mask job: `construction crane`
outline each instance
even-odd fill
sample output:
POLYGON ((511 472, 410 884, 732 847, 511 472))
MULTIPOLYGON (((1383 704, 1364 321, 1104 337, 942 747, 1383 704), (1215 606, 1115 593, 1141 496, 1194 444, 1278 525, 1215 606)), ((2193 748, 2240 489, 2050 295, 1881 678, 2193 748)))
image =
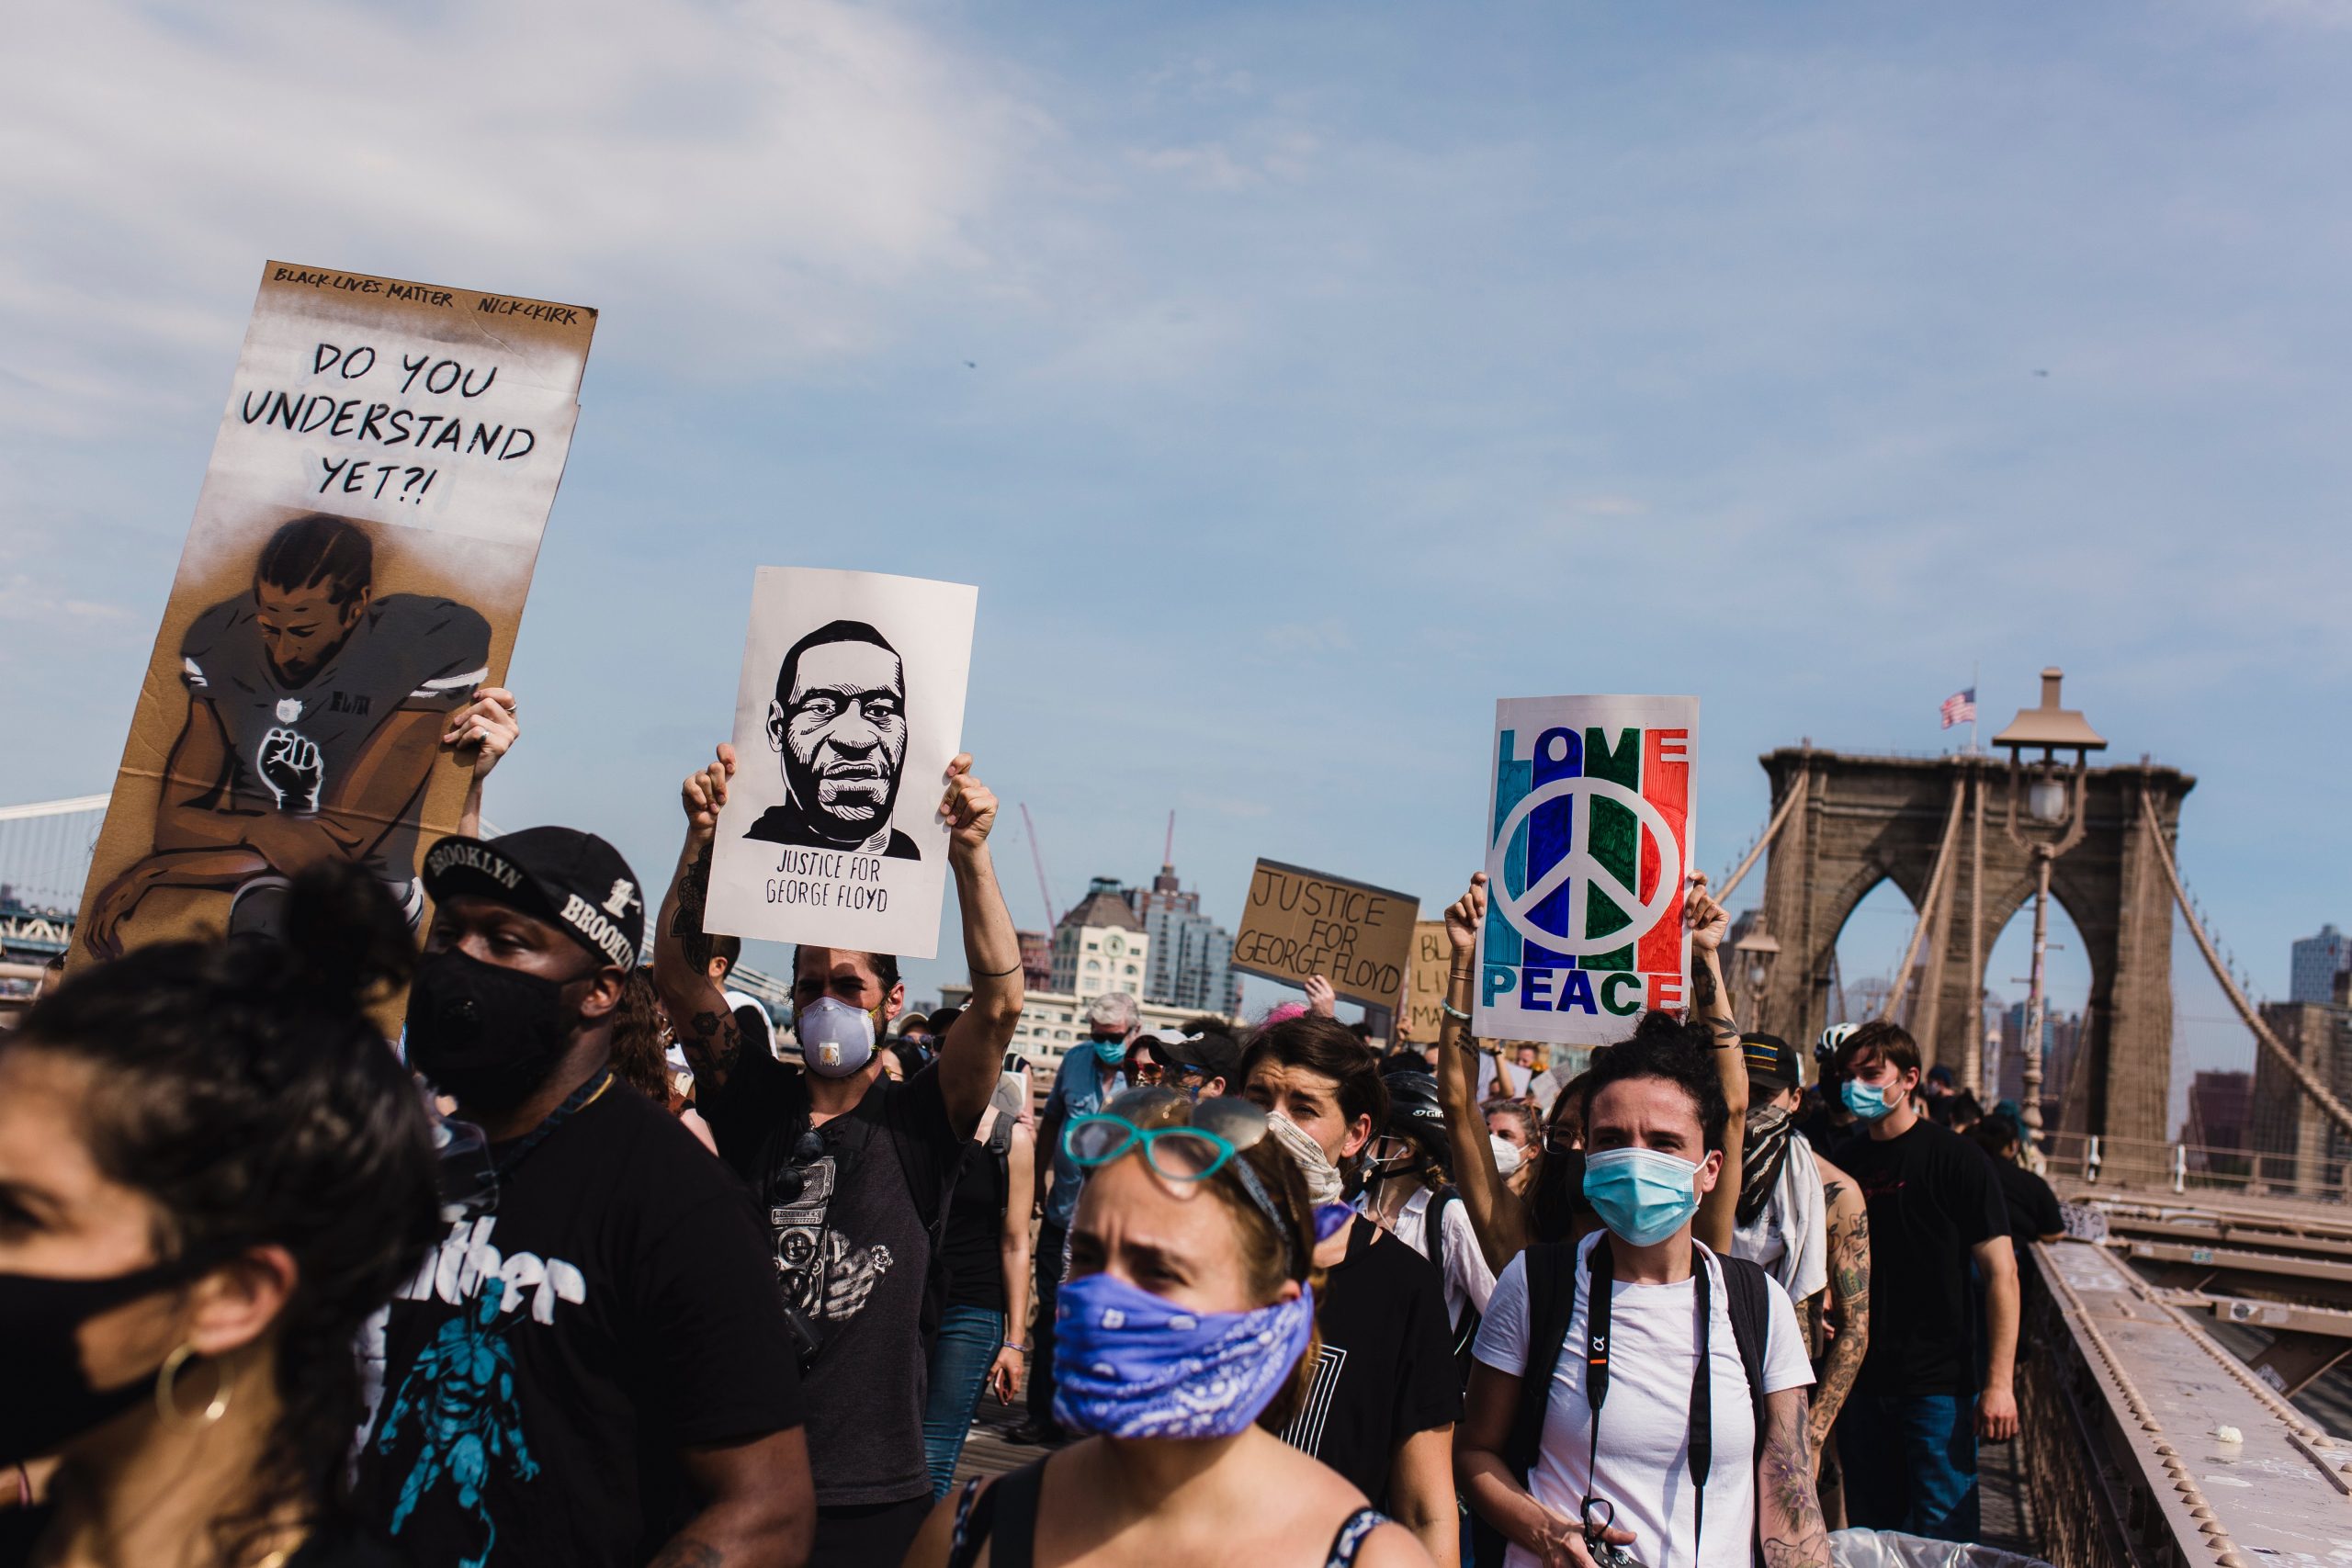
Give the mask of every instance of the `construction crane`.
POLYGON ((1058 924, 1058 919, 1052 902, 1046 870, 1043 863, 1042 852, 1029 810, 1024 802, 1020 807, 1030 842, 1041 894, 1047 919, 1047 930, 1051 931, 1058 924))

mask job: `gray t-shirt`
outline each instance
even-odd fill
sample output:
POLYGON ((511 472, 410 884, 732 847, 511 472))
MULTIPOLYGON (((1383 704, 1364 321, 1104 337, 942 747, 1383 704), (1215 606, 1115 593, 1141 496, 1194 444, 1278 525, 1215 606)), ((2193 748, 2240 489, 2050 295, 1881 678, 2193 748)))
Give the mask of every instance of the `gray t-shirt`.
POLYGON ((802 1158, 810 1113, 805 1073, 748 1050, 707 1115, 724 1155, 750 1182, 770 1232, 779 1286, 822 1340, 803 1378, 816 1502, 824 1506, 888 1504, 930 1495, 921 1425, 927 1393, 922 1330, 944 1304, 945 1279, 938 1244, 965 1143, 950 1123, 934 1064, 901 1084, 879 1077, 854 1109, 815 1128, 819 1153, 802 1158))

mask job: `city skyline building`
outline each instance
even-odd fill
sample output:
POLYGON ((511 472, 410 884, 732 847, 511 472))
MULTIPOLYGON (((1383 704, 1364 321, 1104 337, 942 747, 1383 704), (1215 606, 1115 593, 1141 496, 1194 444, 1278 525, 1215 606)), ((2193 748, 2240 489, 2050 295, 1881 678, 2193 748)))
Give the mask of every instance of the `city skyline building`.
POLYGON ((1125 897, 1143 925, 1149 943, 1144 997, 1153 1003, 1201 1012, 1238 1016, 1241 1007, 1241 978, 1231 969, 1232 936, 1221 924, 1200 909, 1200 893, 1182 889, 1171 863, 1163 863, 1150 886, 1125 889, 1125 897))
MULTIPOLYGON (((2069 1130, 2061 1122, 2083 1034, 2081 1015, 2065 1013, 2050 1007, 2043 1015, 2041 1094, 2044 1126, 2053 1131, 2069 1130)), ((2024 1094, 2025 1045, 2027 1002, 2021 1000, 2009 1006, 1999 1017, 1999 1065, 1996 1084, 1997 1098, 2022 1102, 2024 1094)))
POLYGON ((2352 937, 2348 937, 2329 922, 2312 936, 2290 943, 2290 1002, 2328 1004, 2336 999, 2340 977, 2352 971, 2352 937))
POLYGON ((2242 1156, 2247 1149, 2252 1128, 2255 1094, 2254 1074, 2245 1070, 2201 1070, 2194 1073, 2188 1092, 2187 1113, 2178 1140, 2188 1146, 2188 1161, 2193 1168, 2211 1168, 2211 1156, 2220 1155, 2242 1156))
POLYGON ((1092 878, 1088 894, 1059 918, 1054 931, 1049 989, 1085 1000, 1112 991, 1124 991, 1140 1002, 1145 998, 1145 967, 1151 940, 1141 919, 1135 914, 1117 878, 1099 876, 1092 878))
MULTIPOLYGON (((2340 1190, 2352 1143, 2303 1090, 2292 1074, 2267 1051, 2256 1057, 2251 1117, 2253 1147, 2258 1156, 2259 1177, 2268 1190, 2303 1194, 2340 1190)), ((2334 1002, 2263 1003, 2259 1014, 2282 1046, 2341 1099, 2352 1089, 2352 1008, 2334 1002)))

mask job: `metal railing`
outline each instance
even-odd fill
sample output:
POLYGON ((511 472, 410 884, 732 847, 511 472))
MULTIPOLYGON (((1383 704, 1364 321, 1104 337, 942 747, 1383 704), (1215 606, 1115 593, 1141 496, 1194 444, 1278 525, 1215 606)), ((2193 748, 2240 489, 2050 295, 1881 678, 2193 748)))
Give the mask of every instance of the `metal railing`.
POLYGON ((2039 1141, 2043 1174, 2052 1179, 2065 1177, 2097 1186, 2103 1183, 2143 1189, 2160 1186, 2176 1193, 2215 1191, 2243 1196, 2288 1198, 2352 1203, 2352 1159, 2332 1158, 2303 1161, 2290 1154, 2216 1147, 2169 1141, 2123 1139, 2080 1133, 2044 1133, 2039 1141))

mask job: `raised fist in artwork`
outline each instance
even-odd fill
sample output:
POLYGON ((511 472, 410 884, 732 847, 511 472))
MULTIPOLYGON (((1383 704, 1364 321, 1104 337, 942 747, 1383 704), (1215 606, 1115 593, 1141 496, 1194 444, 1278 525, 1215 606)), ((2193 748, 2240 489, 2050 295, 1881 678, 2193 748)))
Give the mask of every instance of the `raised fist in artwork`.
POLYGON ((258 754, 259 773, 275 795, 279 809, 306 815, 317 811, 323 777, 323 761, 316 744, 295 731, 273 728, 265 737, 258 754))

